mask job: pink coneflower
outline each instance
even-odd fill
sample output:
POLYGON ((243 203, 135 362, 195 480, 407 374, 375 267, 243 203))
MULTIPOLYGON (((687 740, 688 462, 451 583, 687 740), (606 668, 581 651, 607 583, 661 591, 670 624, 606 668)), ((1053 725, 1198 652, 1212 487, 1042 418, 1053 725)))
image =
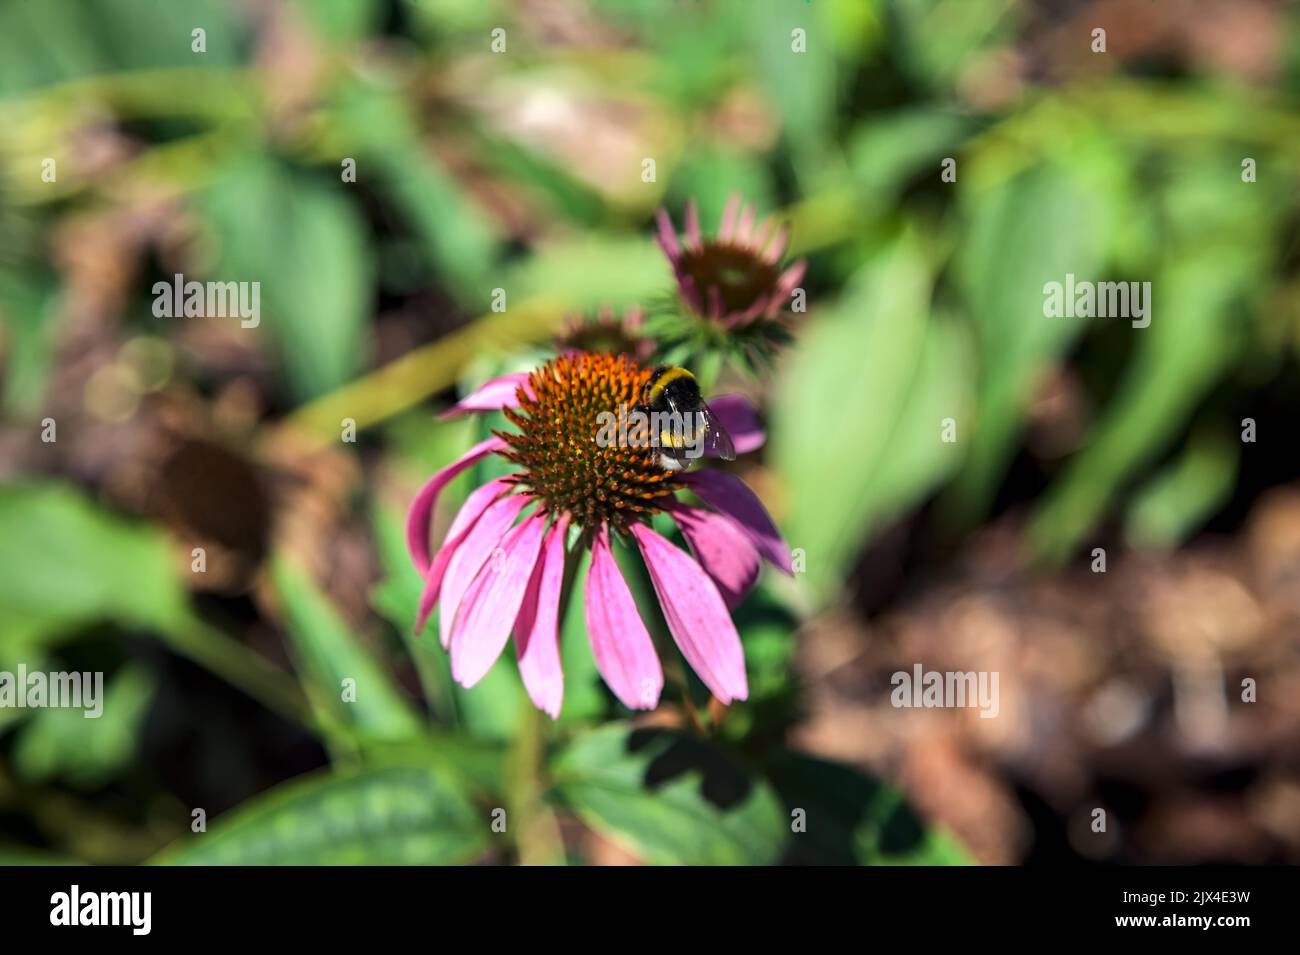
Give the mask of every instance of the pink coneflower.
MULTIPOLYGON (((490 670, 513 633, 521 677, 534 704, 555 718, 564 694, 557 632, 565 565, 581 546, 591 550, 591 563, 585 586, 585 618, 597 669, 616 696, 631 709, 656 707, 664 680, 658 656, 611 549, 615 535, 639 549, 673 639, 690 665, 722 704, 746 698, 748 691, 743 652, 730 612, 756 583, 762 558, 791 573, 790 552, 755 495, 737 477, 717 469, 675 473, 662 467, 655 447, 602 446, 596 439, 598 415, 635 404, 651 371, 627 357, 572 351, 531 372, 490 381, 455 407, 452 413, 501 409, 518 431, 494 434, 432 477, 415 498, 408 519, 408 546, 425 583, 417 630, 438 604, 441 645, 450 652, 453 678, 471 688, 490 670), (461 472, 494 453, 512 462, 519 470, 478 487, 467 497, 436 554, 430 551, 430 522, 439 491, 461 472), (673 516, 692 553, 680 549, 652 529, 648 519, 662 511, 673 516), (691 491, 706 507, 677 499, 681 491, 691 491), (578 530, 573 551, 566 545, 571 527, 578 530)), ((763 442, 753 412, 740 399, 720 398, 709 403, 730 432, 739 453, 763 442)))
POLYGON ((739 196, 733 194, 727 202, 716 238, 703 238, 700 229, 698 211, 693 199, 686 204, 686 235, 681 242, 667 212, 659 209, 657 238, 674 271, 682 299, 696 315, 718 321, 729 330, 746 326, 761 319, 774 320, 788 304, 804 273, 806 264, 802 259, 782 270, 779 264, 788 242, 788 228, 782 227, 773 234, 774 220, 768 219, 756 228, 754 207, 741 204, 739 196))
POLYGON ((626 355, 643 364, 649 362, 655 350, 655 342, 646 335, 643 312, 637 307, 629 308, 620 315, 611 307, 603 306, 592 316, 581 315, 569 316, 555 343, 557 351, 573 350, 626 355))

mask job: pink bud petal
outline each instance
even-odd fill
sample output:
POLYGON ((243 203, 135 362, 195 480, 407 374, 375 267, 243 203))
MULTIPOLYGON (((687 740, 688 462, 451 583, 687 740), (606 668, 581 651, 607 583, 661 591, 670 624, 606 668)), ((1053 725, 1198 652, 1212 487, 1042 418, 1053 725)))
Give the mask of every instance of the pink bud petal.
POLYGON ((657 239, 668 260, 675 265, 681 257, 681 252, 675 228, 670 218, 665 210, 661 208, 655 213, 658 226, 657 239))
POLYGON ((682 296, 691 309, 698 314, 704 314, 704 304, 694 278, 684 274, 679 277, 682 296))
POLYGON ((765 257, 767 261, 774 264, 780 260, 786 249, 789 239, 789 228, 784 226, 777 233, 771 245, 765 252, 765 257))
POLYGON ((653 709, 657 704, 663 685, 663 673, 650 636, 641 618, 631 593, 611 552, 607 529, 601 528, 593 542, 591 564, 585 588, 585 618, 598 671, 620 701, 631 709, 653 709))
POLYGON ((800 259, 784 271, 779 278, 773 291, 767 310, 769 317, 773 317, 783 309, 792 305, 792 295, 802 279, 806 268, 806 261, 800 259))
POLYGON ((731 240, 736 218, 736 214, 741 200, 738 193, 733 193, 729 197, 725 206, 718 234, 719 241, 727 242, 731 240))
POLYGON ((740 219, 736 231, 736 238, 738 242, 743 244, 749 242, 754 221, 755 215, 755 210, 753 206, 746 204, 742 206, 740 219))
POLYGON ((708 288, 709 315, 716 319, 722 319, 725 310, 724 303, 720 288, 715 285, 708 288))
POLYGON ((689 199, 686 206, 686 231, 687 247, 693 251, 699 251, 703 244, 699 221, 698 208, 694 199, 689 199))
POLYGON ((563 677, 558 641, 558 616, 565 565, 565 540, 569 521, 564 515, 550 530, 521 605, 514 627, 516 650, 520 674, 529 695, 535 705, 555 719, 559 717, 563 697, 563 677))
POLYGON ((632 532, 640 548, 671 633, 686 660, 718 699, 725 704, 748 696, 743 649, 740 639, 724 602, 715 585, 691 557, 643 524, 632 524, 632 532))
POLYGON ((790 551, 757 496, 738 478, 731 473, 714 469, 685 473, 681 478, 692 491, 715 510, 734 520, 747 535, 765 559, 787 574, 793 575, 790 551))
POLYGON ((407 544, 417 569, 423 576, 430 566, 430 525, 434 508, 441 490, 457 476, 479 460, 494 452, 505 448, 507 443, 495 435, 476 445, 456 461, 436 473, 418 492, 411 506, 407 520, 407 544))

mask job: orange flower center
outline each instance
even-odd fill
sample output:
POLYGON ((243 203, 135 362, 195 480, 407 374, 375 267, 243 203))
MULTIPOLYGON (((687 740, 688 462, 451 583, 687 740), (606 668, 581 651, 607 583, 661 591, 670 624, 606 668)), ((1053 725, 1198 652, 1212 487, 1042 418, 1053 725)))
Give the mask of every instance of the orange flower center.
POLYGON ((534 400, 525 395, 518 409, 505 409, 505 416, 519 429, 517 433, 498 433, 510 446, 503 454, 522 468, 513 478, 541 499, 550 514, 568 513, 576 524, 588 530, 604 524, 623 532, 629 523, 660 511, 659 502, 682 487, 660 463, 658 448, 630 446, 633 442, 601 440, 609 432, 608 421, 635 407, 651 372, 626 356, 573 352, 555 358, 529 376, 534 400))

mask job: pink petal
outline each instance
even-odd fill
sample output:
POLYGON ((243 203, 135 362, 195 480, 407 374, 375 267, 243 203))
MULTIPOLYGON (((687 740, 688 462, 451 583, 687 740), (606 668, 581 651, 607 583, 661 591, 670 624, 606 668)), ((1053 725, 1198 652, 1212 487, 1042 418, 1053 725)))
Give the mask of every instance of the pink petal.
POLYGON ((558 718, 563 698, 563 678, 558 641, 558 615, 565 564, 565 541, 568 525, 568 516, 563 516, 549 531, 514 626, 516 650, 520 674, 529 695, 535 705, 554 719, 558 718))
POLYGON ((733 312, 724 320, 727 327, 736 328, 746 326, 761 314, 768 310, 773 300, 770 296, 759 296, 751 305, 741 312, 733 312))
POLYGON ((529 372, 519 372, 504 375, 487 382, 438 416, 440 420, 457 417, 470 412, 499 410, 503 408, 514 408, 519 406, 518 390, 522 387, 527 395, 531 396, 529 385, 529 372))
POLYGON ((657 239, 665 254, 671 263, 677 263, 681 257, 681 252, 675 228, 666 210, 661 208, 655 213, 658 225, 657 239))
POLYGON ((694 279, 688 275, 681 275, 679 278, 682 294, 688 305, 698 314, 704 314, 704 305, 694 279))
POLYGON ((718 235, 720 241, 726 242, 731 239, 740 200, 739 194, 733 193, 729 197, 724 209, 718 235))
POLYGON ((535 568, 546 525, 546 516, 538 512, 511 530, 502 541, 500 552, 484 564, 466 592, 456 614, 451 641, 451 666, 453 678, 467 688, 474 686, 491 669, 507 643, 535 568))
POLYGON ((787 574, 793 576, 790 551, 757 496, 741 480, 731 473, 714 469, 685 473, 681 478, 697 495, 714 509, 735 521, 751 540, 765 559, 787 574))
POLYGON ((475 463, 489 454, 506 447, 506 442, 496 436, 492 436, 470 449, 459 459, 436 473, 420 490, 413 501, 407 519, 407 542, 414 564, 423 576, 430 566, 430 523, 437 499, 442 489, 459 474, 475 463))
POLYGON ((718 286, 710 286, 708 290, 709 315, 716 319, 722 319, 724 312, 724 305, 721 291, 718 286))
POLYGON ((742 208, 741 216, 736 231, 736 238, 739 243, 748 243, 755 218, 755 211, 753 206, 745 204, 742 208))
POLYGON ((650 636, 641 618, 631 593, 611 552, 607 529, 601 528, 592 544, 592 558, 585 589, 585 618, 598 671, 617 697, 630 709, 653 709, 657 704, 663 685, 663 673, 650 636))
POLYGON ((772 245, 766 250, 765 257, 770 263, 774 263, 778 262, 784 253, 789 240, 789 228, 783 226, 777 233, 772 245))
POLYGON ((782 309, 790 306, 793 292, 798 287, 806 269, 806 261, 800 259, 784 271, 778 279, 768 307, 768 315, 774 315, 782 309))
POLYGON ((452 555, 444 576, 439 598, 440 608, 439 624, 441 645, 445 649, 450 647, 453 625, 464 595, 490 555, 499 547, 518 514, 530 500, 523 495, 512 495, 499 500, 484 511, 452 555))
POLYGON ((717 698, 725 705, 748 696, 743 649, 725 603, 717 588, 695 560, 645 525, 637 523, 630 528, 639 546, 672 635, 687 661, 717 698))
POLYGON ((713 412, 730 435, 737 454, 748 453, 762 446, 765 441, 765 433, 759 423, 756 411, 746 398, 740 395, 730 394, 713 397, 708 402, 709 409, 713 412))
POLYGON ((441 546, 426 573, 415 629, 416 634, 421 631, 439 596, 443 577, 453 555, 485 510, 499 497, 511 489, 513 485, 506 478, 499 478, 477 488, 469 495, 454 519, 441 546))
POLYGON ((761 559, 757 550, 744 533, 733 521, 714 512, 673 502, 668 507, 696 559, 716 585, 729 610, 734 610, 751 590, 757 581, 761 568, 761 559))
POLYGON ((686 204, 686 227, 687 247, 697 252, 702 246, 703 242, 699 222, 698 207, 692 198, 686 204))

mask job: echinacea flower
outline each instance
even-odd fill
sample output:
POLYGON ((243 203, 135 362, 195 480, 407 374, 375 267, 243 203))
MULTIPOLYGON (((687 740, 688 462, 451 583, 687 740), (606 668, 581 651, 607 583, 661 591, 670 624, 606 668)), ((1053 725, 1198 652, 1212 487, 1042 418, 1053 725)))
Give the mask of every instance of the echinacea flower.
POLYGON ((655 343, 645 334, 643 314, 639 308, 629 308, 620 316, 611 307, 603 306, 592 316, 577 315, 568 317, 562 330, 555 343, 558 351, 574 350, 626 355, 643 364, 649 361, 654 353, 655 343))
MULTIPOLYGON (((416 496, 407 519, 408 546, 424 582, 417 631, 437 604, 441 645, 450 652, 453 678, 471 688, 489 671, 513 634, 521 677, 533 703, 555 718, 564 693, 557 632, 567 563, 587 548, 592 556, 584 590, 586 624, 597 670, 619 700, 632 709, 656 707, 663 685, 663 672, 649 633, 612 551, 615 535, 639 550, 670 632, 688 663, 723 704, 748 697, 743 649, 730 613, 756 582, 763 558, 790 574, 791 553, 756 496, 736 476, 720 470, 670 471, 661 466, 657 448, 597 442, 598 416, 636 403, 650 372, 629 357, 569 351, 531 372, 492 380, 452 409, 453 414, 499 408, 517 431, 497 432, 433 476, 416 496), (431 519, 439 493, 454 477, 492 454, 507 459, 518 469, 469 493, 436 553, 430 545, 431 519), (679 548, 651 528, 650 518, 661 512, 673 517, 691 552, 679 548), (691 491, 704 505, 677 498, 691 491), (571 528, 576 528, 574 551, 568 547, 571 528)), ((742 400, 724 397, 709 402, 741 453, 763 443, 756 417, 742 400)))
POLYGON ((701 234, 697 207, 692 199, 686 206, 686 235, 680 241, 675 227, 664 209, 657 211, 658 241, 670 263, 676 277, 681 298, 695 315, 718 322, 724 329, 744 328, 760 321, 774 321, 787 306, 804 273, 807 264, 801 259, 783 270, 780 263, 789 239, 788 227, 774 228, 774 220, 768 219, 756 227, 754 207, 742 203, 736 194, 727 201, 717 235, 708 239, 701 234))

